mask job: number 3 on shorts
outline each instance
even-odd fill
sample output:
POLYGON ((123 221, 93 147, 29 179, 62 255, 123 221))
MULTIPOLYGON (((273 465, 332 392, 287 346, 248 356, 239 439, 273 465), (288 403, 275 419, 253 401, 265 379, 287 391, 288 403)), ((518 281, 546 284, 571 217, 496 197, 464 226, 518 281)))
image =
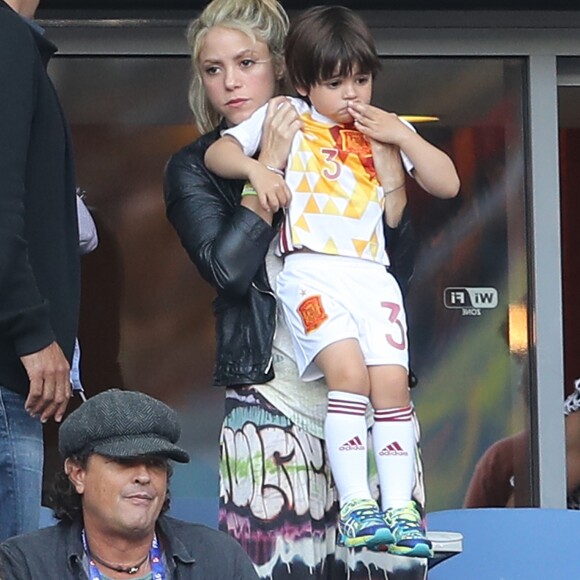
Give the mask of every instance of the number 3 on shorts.
POLYGON ((397 334, 400 336, 399 340, 390 333, 385 335, 388 343, 393 347, 400 350, 404 350, 406 347, 406 338, 404 329, 399 317, 401 310, 401 306, 398 304, 390 302, 381 302, 381 306, 389 310, 389 321, 398 327, 399 331, 397 334))

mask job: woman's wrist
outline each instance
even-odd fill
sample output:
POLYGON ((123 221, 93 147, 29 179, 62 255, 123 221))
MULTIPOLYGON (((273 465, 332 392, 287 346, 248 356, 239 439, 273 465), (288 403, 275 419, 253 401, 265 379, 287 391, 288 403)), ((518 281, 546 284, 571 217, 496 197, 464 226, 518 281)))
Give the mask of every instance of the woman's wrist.
POLYGON ((282 160, 263 151, 262 151, 257 159, 262 165, 270 169, 274 168, 284 173, 286 164, 286 159, 282 160))
POLYGON ((386 196, 405 187, 405 183, 404 181, 398 185, 391 188, 384 188, 383 186, 383 192, 385 196, 386 196))
POLYGON ((286 176, 285 175, 285 171, 275 166, 270 165, 266 165, 266 168, 270 171, 279 175, 282 177, 286 176))

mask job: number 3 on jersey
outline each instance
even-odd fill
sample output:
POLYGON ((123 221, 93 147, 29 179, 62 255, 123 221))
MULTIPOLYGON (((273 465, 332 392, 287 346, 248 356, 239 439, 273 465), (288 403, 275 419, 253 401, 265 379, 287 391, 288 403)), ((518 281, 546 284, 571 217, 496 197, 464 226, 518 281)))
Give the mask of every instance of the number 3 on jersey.
POLYGON ((325 157, 326 166, 322 171, 323 177, 329 180, 335 180, 339 178, 341 171, 341 165, 339 161, 337 161, 338 152, 336 149, 328 148, 321 148, 321 152, 325 157))

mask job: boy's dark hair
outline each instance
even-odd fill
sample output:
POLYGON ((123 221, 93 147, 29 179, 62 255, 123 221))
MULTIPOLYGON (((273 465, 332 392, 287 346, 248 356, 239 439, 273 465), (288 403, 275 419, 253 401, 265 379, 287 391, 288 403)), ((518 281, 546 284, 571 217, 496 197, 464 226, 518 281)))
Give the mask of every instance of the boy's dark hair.
POLYGON ((307 90, 319 83, 338 76, 346 76, 352 74, 356 69, 357 73, 376 75, 380 69, 380 63, 372 34, 362 18, 350 9, 342 6, 317 6, 305 11, 292 21, 290 27, 285 46, 286 65, 289 79, 294 87, 307 90))

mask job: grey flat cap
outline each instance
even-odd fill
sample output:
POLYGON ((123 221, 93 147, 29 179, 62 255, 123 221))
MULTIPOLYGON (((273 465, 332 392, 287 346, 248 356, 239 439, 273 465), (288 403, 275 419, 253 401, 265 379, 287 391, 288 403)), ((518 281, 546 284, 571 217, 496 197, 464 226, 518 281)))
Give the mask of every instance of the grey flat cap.
POLYGON ((92 452, 115 458, 132 458, 142 456, 161 456, 186 464, 189 460, 188 453, 176 445, 181 433, 176 412, 164 403, 141 392, 112 389, 96 395, 85 402, 65 419, 59 429, 59 451, 64 458, 77 454, 92 452))

